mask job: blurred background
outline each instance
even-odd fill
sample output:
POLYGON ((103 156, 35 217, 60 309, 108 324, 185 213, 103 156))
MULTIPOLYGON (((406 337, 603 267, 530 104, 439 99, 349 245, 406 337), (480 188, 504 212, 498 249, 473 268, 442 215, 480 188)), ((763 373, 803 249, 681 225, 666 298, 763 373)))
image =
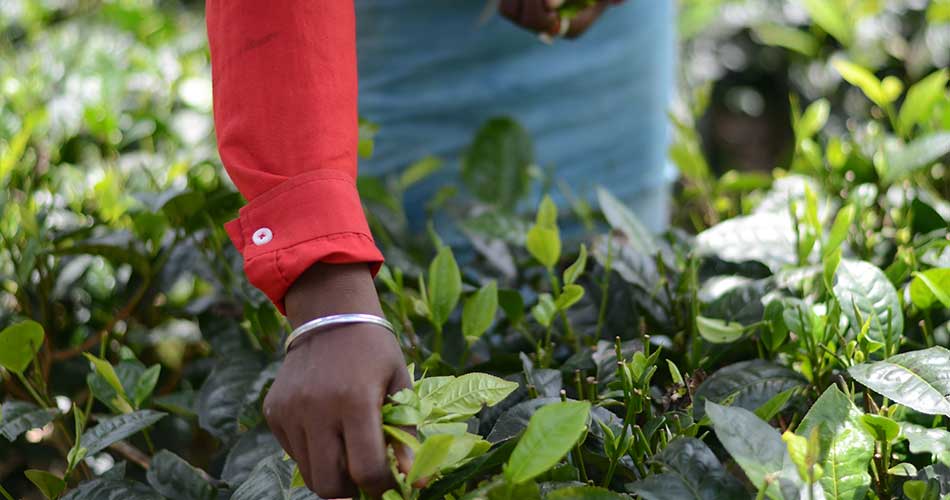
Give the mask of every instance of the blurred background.
MULTIPOLYGON (((240 277, 240 261, 220 227, 243 202, 223 173, 214 144, 210 72, 202 1, 142 0, 0 0, 0 208, 0 327, 17 315, 44 318, 61 345, 76 347, 103 327, 127 334, 134 344, 149 345, 154 356, 176 376, 168 387, 210 368, 194 316, 213 306, 261 331, 280 331, 280 320, 269 303, 240 277), (242 299, 222 306, 222 295, 242 299), (193 363, 183 362, 201 349, 193 363)), ((743 194, 770 185, 778 172, 808 169, 809 157, 826 154, 832 166, 848 165, 827 175, 861 177, 873 170, 868 155, 851 155, 848 147, 873 141, 837 141, 836 136, 864 137, 881 135, 882 108, 872 106, 857 87, 845 85, 830 60, 843 57, 876 73, 887 87, 912 83, 950 64, 950 0, 679 0, 680 59, 677 98, 669 113, 676 126, 670 155, 680 171, 674 225, 693 232, 745 211, 743 194), (793 129, 803 108, 827 117, 827 149, 793 129)), ((375 231, 391 262, 411 270, 413 265, 396 231, 399 196, 387 194, 393 182, 362 178, 360 183, 375 231)), ((27 456, 0 439, 0 479, 31 465, 40 466, 56 455, 51 449, 27 456)), ((387 133, 366 121, 361 128, 361 153, 371 154, 373 135, 387 133)), ((60 377, 58 391, 68 394, 85 390, 83 377, 60 377)), ((950 101, 942 99, 931 115, 950 130, 950 101)), ((927 173, 946 197, 948 186, 942 165, 927 173)), ((109 454, 86 459, 95 471, 110 469, 109 454)), ((414 171, 422 174, 436 167, 424 158, 414 171)), ((11 488, 15 492, 28 489, 20 474, 11 488)), ((444 168, 457 168, 458 158, 443 158, 444 168)))

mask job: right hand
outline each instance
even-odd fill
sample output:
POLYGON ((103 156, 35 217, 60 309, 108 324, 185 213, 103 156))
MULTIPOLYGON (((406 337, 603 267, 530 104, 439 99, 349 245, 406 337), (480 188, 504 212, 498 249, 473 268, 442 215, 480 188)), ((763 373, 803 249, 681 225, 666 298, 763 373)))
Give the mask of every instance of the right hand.
MULTIPOLYGON (((381 408, 387 396, 412 385, 401 350, 392 334, 379 326, 368 324, 353 324, 332 327, 305 335, 296 341, 286 357, 264 402, 265 417, 272 431, 284 449, 297 463, 306 485, 321 498, 357 497, 357 488, 374 497, 395 486, 387 457, 381 419, 381 408)), ((366 265, 328 265, 318 264, 302 275, 284 298, 288 317, 294 327, 314 317, 340 313, 365 313, 381 315, 378 298, 366 265)), ((401 469, 408 467, 407 457, 399 456, 401 469)))

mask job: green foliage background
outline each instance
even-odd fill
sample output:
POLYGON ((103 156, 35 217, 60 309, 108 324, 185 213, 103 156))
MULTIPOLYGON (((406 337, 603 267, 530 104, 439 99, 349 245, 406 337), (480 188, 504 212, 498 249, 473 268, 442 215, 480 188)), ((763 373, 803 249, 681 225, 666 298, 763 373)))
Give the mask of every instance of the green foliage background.
MULTIPOLYGON (((405 481, 386 498, 886 499, 942 499, 950 496, 950 350, 950 203, 950 93, 950 3, 945 0, 681 0, 681 96, 671 111, 677 133, 669 154, 681 171, 672 231, 653 237, 608 191, 598 191, 594 207, 533 164, 530 138, 515 121, 501 117, 472 132, 472 146, 463 158, 424 158, 396 178, 361 178, 358 186, 389 265, 378 278, 384 304, 419 382, 384 408, 387 424, 416 426, 418 439, 387 429, 393 439, 412 444, 431 482, 421 491, 405 481), (401 194, 435 170, 460 168, 464 185, 448 186, 429 203, 429 214, 450 212, 474 243, 475 254, 454 255, 431 228, 423 238, 409 232, 401 194), (547 198, 529 215, 512 211, 531 183, 572 200, 559 212, 547 198), (588 229, 581 242, 561 238, 558 220, 577 219, 588 229), (441 387, 467 391, 463 404, 439 396, 441 387), (498 178, 512 180, 504 200, 493 200, 498 178)), ((8 0, 0 5, 0 328, 0 437, 0 494, 7 498, 310 498, 262 421, 261 402, 276 372, 287 325, 270 303, 243 279, 240 259, 221 228, 243 202, 225 176, 214 148, 207 48, 199 2, 8 0)), ((361 155, 371 155, 375 125, 361 123, 361 155)))

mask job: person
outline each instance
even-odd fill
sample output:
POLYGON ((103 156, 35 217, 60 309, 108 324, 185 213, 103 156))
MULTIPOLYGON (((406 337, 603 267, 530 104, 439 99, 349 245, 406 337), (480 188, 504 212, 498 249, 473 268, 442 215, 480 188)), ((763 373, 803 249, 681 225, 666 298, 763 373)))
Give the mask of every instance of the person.
MULTIPOLYGON (((556 10, 563 0, 498 0, 498 10, 511 24, 498 19, 479 21, 487 0, 359 0, 305 1, 206 0, 206 17, 211 57, 215 126, 221 160, 233 182, 248 202, 224 228, 243 257, 247 278, 273 301, 294 328, 312 319, 347 313, 383 315, 372 279, 384 260, 368 228, 356 187, 359 114, 381 125, 374 156, 360 167, 373 175, 391 174, 425 154, 457 155, 481 121, 498 114, 513 114, 534 136, 540 162, 557 164, 558 174, 577 187, 603 182, 656 229, 663 229, 673 172, 665 160, 669 129, 664 118, 671 88, 674 53, 672 2, 598 0, 568 22, 556 10), (543 44, 538 35, 579 37, 577 41, 543 44)), ((300 338, 287 354, 263 407, 266 419, 277 440, 298 465, 308 487, 323 498, 354 496, 358 489, 376 497, 393 485, 379 411, 387 396, 412 384, 397 341, 376 324, 356 323, 328 328, 300 338)), ((410 217, 446 177, 438 175, 406 197, 410 217)))

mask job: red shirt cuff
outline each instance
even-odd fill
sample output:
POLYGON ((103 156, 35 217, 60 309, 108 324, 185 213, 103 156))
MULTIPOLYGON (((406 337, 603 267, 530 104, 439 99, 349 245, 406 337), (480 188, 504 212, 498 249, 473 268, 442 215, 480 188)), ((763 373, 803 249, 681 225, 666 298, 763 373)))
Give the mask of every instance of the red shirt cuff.
POLYGON ((252 284, 260 289, 271 299, 281 312, 285 314, 283 299, 291 284, 305 271, 317 262, 340 264, 366 262, 375 276, 384 260, 371 235, 354 180, 342 171, 318 170, 291 178, 255 198, 240 210, 238 218, 225 224, 228 235, 243 257, 245 273, 252 284))

